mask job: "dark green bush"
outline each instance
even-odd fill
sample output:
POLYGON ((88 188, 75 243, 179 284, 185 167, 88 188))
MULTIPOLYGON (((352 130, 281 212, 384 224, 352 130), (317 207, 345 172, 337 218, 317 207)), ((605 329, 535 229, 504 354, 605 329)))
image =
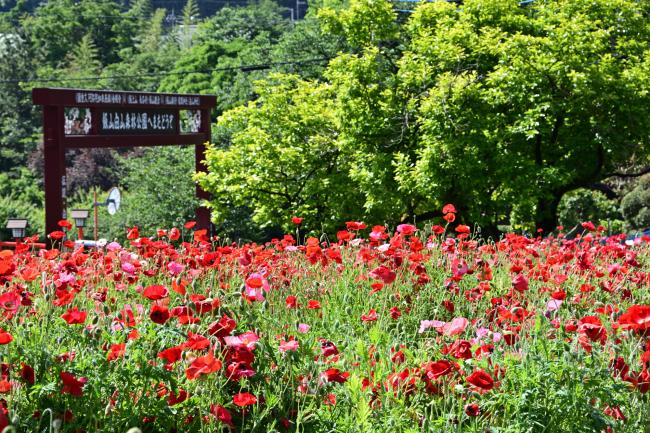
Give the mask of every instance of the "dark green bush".
POLYGON ((625 220, 631 228, 644 228, 650 226, 650 177, 643 178, 636 187, 622 199, 621 206, 621 212, 625 220))
POLYGON ((616 200, 609 200, 602 192, 584 189, 577 189, 566 194, 562 199, 558 208, 558 220, 560 224, 569 229, 584 221, 591 221, 597 224, 607 225, 608 221, 619 220, 621 217, 616 200))

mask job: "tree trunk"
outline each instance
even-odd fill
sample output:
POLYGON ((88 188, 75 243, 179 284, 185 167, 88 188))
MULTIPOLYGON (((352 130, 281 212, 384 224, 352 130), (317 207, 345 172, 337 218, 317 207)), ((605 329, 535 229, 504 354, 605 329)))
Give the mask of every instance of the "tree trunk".
POLYGON ((560 201, 562 197, 563 193, 559 192, 552 192, 549 197, 540 197, 537 202, 536 217, 535 223, 537 228, 543 230, 543 234, 547 234, 556 230, 558 223, 557 212, 560 201))

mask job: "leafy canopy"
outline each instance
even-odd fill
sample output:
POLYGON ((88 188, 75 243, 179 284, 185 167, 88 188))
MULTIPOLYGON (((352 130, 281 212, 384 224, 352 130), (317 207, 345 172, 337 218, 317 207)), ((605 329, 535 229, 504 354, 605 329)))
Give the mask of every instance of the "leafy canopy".
POLYGON ((344 218, 381 218, 393 223, 432 218, 446 201, 456 203, 460 217, 477 222, 489 230, 504 222, 553 229, 557 223, 557 208, 563 194, 578 188, 590 188, 632 159, 647 160, 650 131, 650 56, 649 2, 628 0, 583 0, 537 1, 525 8, 511 0, 467 0, 461 8, 446 2, 423 3, 409 16, 399 15, 388 1, 353 0, 347 9, 322 9, 318 16, 324 28, 345 38, 350 48, 331 61, 322 80, 292 81, 291 90, 268 81, 260 85, 260 97, 255 103, 225 114, 221 122, 233 131, 230 147, 209 154, 211 173, 200 180, 215 194, 215 203, 249 201, 259 220, 287 224, 287 215, 319 209, 327 223, 344 218), (337 186, 317 191, 301 186, 306 176, 313 184, 330 182, 335 173, 337 186), (301 176, 283 174, 289 164, 301 164, 301 176), (324 155, 338 155, 335 169, 324 155), (306 118, 303 124, 291 114, 298 110, 306 118), (354 197, 354 208, 347 208, 348 201, 338 199, 354 197), (296 142, 307 143, 312 147, 296 147, 296 142), (265 149, 254 157, 248 151, 265 149))

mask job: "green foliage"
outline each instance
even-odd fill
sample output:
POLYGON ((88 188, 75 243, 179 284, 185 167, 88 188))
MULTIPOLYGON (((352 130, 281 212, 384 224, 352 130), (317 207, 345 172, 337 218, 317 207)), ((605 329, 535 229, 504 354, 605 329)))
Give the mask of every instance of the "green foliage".
MULTIPOLYGON (((467 0, 461 9, 447 2, 422 3, 402 24, 389 2, 355 0, 346 8, 323 8, 318 15, 324 28, 345 38, 352 52, 342 53, 330 62, 324 75, 332 91, 326 98, 314 94, 312 104, 328 108, 328 121, 319 123, 330 131, 300 129, 305 141, 326 134, 346 164, 347 192, 358 201, 353 211, 325 213, 326 222, 345 216, 396 222, 432 218, 446 202, 456 203, 460 219, 480 223, 489 233, 502 223, 553 230, 557 224, 557 209, 563 194, 602 180, 631 158, 647 155, 650 135, 650 80, 648 3, 629 0, 535 2, 525 8, 510 0, 467 0)), ((276 130, 292 130, 293 118, 258 118, 258 124, 228 124, 234 134, 255 131, 255 136, 274 136, 276 130)), ((275 195, 281 189, 300 190, 300 199, 292 196, 290 202, 309 202, 316 207, 316 196, 300 189, 296 179, 278 176, 275 189, 257 192, 259 201, 289 204, 275 195)), ((217 196, 245 202, 257 185, 257 177, 240 174, 241 184, 232 183, 228 191, 215 186, 217 196)), ((213 164, 216 176, 238 176, 229 170, 258 173, 257 160, 233 157, 243 165, 226 168, 213 164)), ((263 116, 278 112, 269 93, 245 110, 263 116)), ((264 163, 273 166, 281 165, 285 142, 278 138, 264 163)), ((256 210, 267 221, 281 222, 289 210, 256 210)), ((212 154, 211 158, 228 159, 223 152, 241 155, 245 141, 233 140, 231 149, 212 154)), ((325 84, 317 80, 299 84, 318 88, 325 84)), ((239 109, 223 116, 227 120, 240 113, 239 109)), ((318 196, 325 204, 331 198, 318 196)))
POLYGON ((290 218, 294 213, 306 218, 308 227, 320 230, 320 223, 327 230, 332 230, 338 222, 354 215, 361 195, 350 190, 348 174, 350 167, 338 148, 333 145, 336 135, 331 87, 325 84, 315 85, 291 75, 273 75, 271 80, 260 83, 256 91, 260 95, 257 101, 227 112, 220 120, 221 127, 230 132, 231 145, 227 148, 210 147, 206 156, 210 173, 197 176, 202 187, 216 195, 211 205, 214 219, 219 223, 225 219, 227 209, 245 205, 253 209, 253 220, 263 227, 275 225, 291 226, 290 218))
MULTIPOLYGON (((107 66, 102 73, 105 79, 100 82, 104 88, 145 91, 158 91, 161 78, 155 75, 161 71, 166 71, 171 69, 179 54, 179 47, 177 41, 171 37, 164 25, 166 13, 165 9, 158 9, 153 14, 150 19, 145 21, 133 38, 134 43, 118 52, 122 61, 107 66), (110 78, 116 76, 120 78, 110 78)), ((144 14, 147 9, 142 5, 143 11, 137 13, 144 14)))
POLYGON ((624 385, 615 383, 610 380, 611 375, 605 365, 595 363, 582 353, 570 353, 566 344, 537 340, 538 347, 529 347, 522 360, 510 358, 505 366, 508 375, 503 384, 504 388, 513 391, 507 395, 503 394, 488 403, 488 407, 496 409, 501 406, 500 418, 509 420, 502 432, 560 433, 567 432, 585 433, 605 430, 607 426, 614 425, 595 404, 603 402, 612 405, 624 400, 629 391, 624 385))
POLYGON ((10 172, 0 172, 0 231, 5 238, 10 235, 4 229, 7 218, 13 217, 24 218, 28 220, 28 224, 27 235, 44 233, 44 195, 32 173, 24 167, 10 172))
MULTIPOLYGON (((117 61, 117 54, 119 47, 115 44, 121 38, 117 31, 120 27, 120 11, 117 3, 110 0, 83 0, 76 2, 72 0, 53 0, 41 4, 35 11, 33 15, 26 15, 21 22, 21 26, 26 30, 33 46, 37 48, 42 59, 50 65, 58 67, 83 37, 86 33, 91 35, 98 49, 100 60, 104 65, 117 61)), ((121 40, 127 39, 122 36, 121 40)))
POLYGON ((272 1, 265 0, 242 8, 225 7, 214 16, 199 25, 196 33, 193 37, 193 46, 179 57, 174 66, 174 71, 179 72, 163 79, 160 86, 160 91, 178 92, 209 93, 217 95, 218 112, 237 106, 250 100, 253 96, 252 81, 266 76, 265 72, 233 70, 211 71, 215 69, 236 68, 242 65, 257 65, 269 62, 272 48, 289 28, 289 21, 283 17, 281 8, 272 1), (182 71, 202 71, 190 73, 182 73, 182 71))
POLYGON ((560 203, 558 209, 558 222, 568 230, 580 223, 586 221, 591 221, 597 224, 601 223, 606 226, 608 220, 619 220, 621 217, 618 207, 618 203, 614 200, 609 200, 602 192, 583 189, 581 189, 565 194, 560 203))
POLYGON ((31 139, 38 118, 31 102, 31 94, 22 87, 20 83, 6 82, 10 80, 15 80, 16 76, 24 77, 32 75, 31 57, 34 52, 21 34, 7 34, 0 34, 0 73, 0 172, 5 172, 26 164, 29 153, 34 150, 36 146, 31 139))
POLYGON ((644 177, 635 188, 624 197, 621 202, 621 211, 625 220, 631 228, 638 229, 650 227, 650 177, 644 177))
POLYGON ((191 147, 161 147, 146 150, 141 158, 126 158, 122 161, 127 174, 121 186, 125 189, 120 210, 113 216, 102 216, 100 223, 100 236, 109 239, 124 239, 127 227, 139 226, 143 234, 154 234, 156 229, 161 228, 181 227, 186 221, 194 219, 194 212, 198 203, 195 197, 195 185, 191 178, 194 168, 194 153, 191 147))

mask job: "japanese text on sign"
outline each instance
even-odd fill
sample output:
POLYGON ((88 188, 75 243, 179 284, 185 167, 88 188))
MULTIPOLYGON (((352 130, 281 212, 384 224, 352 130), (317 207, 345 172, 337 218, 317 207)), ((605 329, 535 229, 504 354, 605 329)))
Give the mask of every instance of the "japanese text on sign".
POLYGON ((95 104, 126 105, 141 105, 164 106, 200 106, 200 98, 196 96, 161 95, 155 94, 127 94, 103 92, 75 92, 75 102, 79 104, 95 104))
POLYGON ((177 113, 172 111, 154 110, 108 110, 101 112, 99 128, 99 133, 110 134, 173 134, 177 133, 177 113))

